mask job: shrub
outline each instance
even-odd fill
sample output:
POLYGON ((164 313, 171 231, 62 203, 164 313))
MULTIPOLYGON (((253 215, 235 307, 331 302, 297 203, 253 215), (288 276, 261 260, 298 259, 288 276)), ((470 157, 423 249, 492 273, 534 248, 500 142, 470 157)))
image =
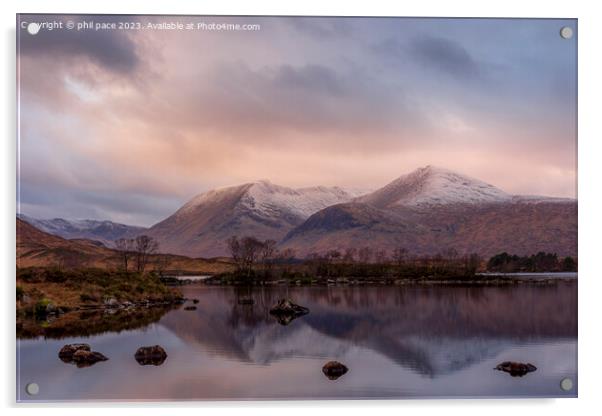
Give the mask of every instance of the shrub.
POLYGON ((51 304, 50 300, 46 298, 42 298, 37 302, 36 303, 34 307, 34 315, 41 318, 46 317, 47 313, 47 306, 51 304))
POLYGON ((18 301, 22 301, 24 296, 24 289, 20 286, 16 286, 16 300, 18 301))
POLYGON ((80 300, 83 302, 98 302, 98 298, 95 296, 91 294, 86 293, 82 293, 80 296, 80 300))

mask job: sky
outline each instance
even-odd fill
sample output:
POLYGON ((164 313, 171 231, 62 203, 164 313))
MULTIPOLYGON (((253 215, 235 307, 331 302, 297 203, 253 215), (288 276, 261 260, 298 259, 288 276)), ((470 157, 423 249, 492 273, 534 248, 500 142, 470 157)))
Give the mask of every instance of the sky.
POLYGON ((103 219, 147 227, 170 215, 190 198, 207 190, 265 179, 280 185, 298 187, 321 185, 374 190, 417 168, 428 165, 439 166, 486 181, 509 193, 569 197, 576 197, 576 25, 576 20, 276 17, 92 16, 21 15, 19 23, 63 22, 63 29, 41 29, 35 36, 17 28, 19 123, 19 211, 38 218, 103 219), (196 24, 231 23, 260 25, 260 30, 168 30, 146 25, 175 22, 196 24), (80 30, 64 28, 70 19, 76 24, 130 22, 144 29, 80 30), (567 25, 575 32, 573 39, 563 39, 558 32, 567 25))

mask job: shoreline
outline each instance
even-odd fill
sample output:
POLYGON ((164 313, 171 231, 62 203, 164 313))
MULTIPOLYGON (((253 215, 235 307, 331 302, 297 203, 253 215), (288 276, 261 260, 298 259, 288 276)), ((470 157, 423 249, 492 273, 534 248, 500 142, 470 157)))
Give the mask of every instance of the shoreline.
POLYGON ((540 285, 548 285, 560 283, 576 283, 578 280, 577 276, 569 278, 552 276, 545 274, 538 278, 531 278, 533 274, 525 275, 511 275, 492 274, 485 276, 478 274, 470 278, 464 277, 448 277, 442 278, 432 277, 410 278, 389 277, 383 278, 327 278, 323 277, 288 279, 247 281, 240 279, 224 278, 216 276, 195 282, 179 284, 200 284, 210 286, 308 286, 393 286, 416 285, 459 285, 482 286, 501 286, 525 284, 540 285))
POLYGON ((49 316, 59 316, 71 311, 85 311, 116 310, 132 308, 144 308, 175 305, 183 303, 183 297, 177 288, 170 287, 161 282, 157 276, 150 273, 140 273, 117 271, 108 272, 96 269, 86 269, 66 271, 56 269, 33 268, 17 270, 16 292, 16 312, 18 318, 23 317, 45 318, 49 316))

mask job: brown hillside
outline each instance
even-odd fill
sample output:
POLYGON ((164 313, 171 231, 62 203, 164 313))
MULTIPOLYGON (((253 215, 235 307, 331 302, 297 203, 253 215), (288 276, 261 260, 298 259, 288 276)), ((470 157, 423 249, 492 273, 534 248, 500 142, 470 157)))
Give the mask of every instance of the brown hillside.
MULTIPOLYGON (((107 248, 95 241, 83 239, 69 240, 46 233, 17 218, 17 227, 16 250, 18 268, 35 267, 63 267, 68 269, 87 268, 115 269, 120 266, 119 253, 114 250, 107 248)), ((165 270, 181 271, 205 274, 212 274, 230 270, 232 266, 229 262, 223 259, 195 259, 183 256, 173 255, 167 255, 165 270)), ((158 257, 152 255, 149 268, 152 269, 158 257)))

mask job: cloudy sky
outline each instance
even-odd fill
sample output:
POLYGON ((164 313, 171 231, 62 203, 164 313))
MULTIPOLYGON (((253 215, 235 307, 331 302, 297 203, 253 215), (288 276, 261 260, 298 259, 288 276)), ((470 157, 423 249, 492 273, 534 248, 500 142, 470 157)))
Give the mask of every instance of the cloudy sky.
POLYGON ((20 210, 40 218, 96 218, 148 226, 168 216, 192 196, 212 188, 265 179, 287 186, 337 185, 356 188, 377 188, 416 168, 430 164, 448 168, 487 181, 511 193, 576 197, 576 38, 564 40, 558 35, 562 26, 577 27, 574 20, 316 18, 49 16, 21 15, 21 22, 72 21, 159 23, 163 22, 260 24, 258 31, 149 30, 42 30, 35 36, 18 29, 18 71, 20 98, 20 210))

